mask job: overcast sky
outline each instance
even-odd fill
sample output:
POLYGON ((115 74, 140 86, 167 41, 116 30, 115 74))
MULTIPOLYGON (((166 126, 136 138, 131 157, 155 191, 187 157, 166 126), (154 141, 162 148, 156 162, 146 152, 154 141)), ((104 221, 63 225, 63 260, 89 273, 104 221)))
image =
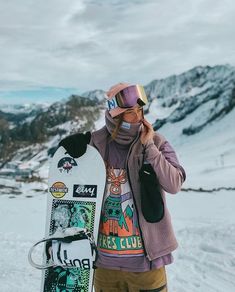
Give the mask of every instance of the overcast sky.
POLYGON ((45 1, 31 0, 0 0, 0 103, 15 98, 20 91, 23 102, 25 91, 29 90, 27 99, 31 98, 31 91, 40 91, 54 99, 57 91, 59 97, 70 92, 79 93, 95 89, 108 89, 112 84, 123 81, 146 84, 152 80, 183 72, 197 65, 235 64, 235 0, 135 0, 131 1, 115 0, 49 0, 45 1))

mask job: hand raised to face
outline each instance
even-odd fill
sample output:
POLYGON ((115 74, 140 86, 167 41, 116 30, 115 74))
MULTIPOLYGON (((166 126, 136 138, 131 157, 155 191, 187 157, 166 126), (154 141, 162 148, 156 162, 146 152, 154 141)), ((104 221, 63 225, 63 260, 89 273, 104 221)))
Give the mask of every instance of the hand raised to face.
POLYGON ((148 142, 153 141, 154 134, 154 130, 151 124, 145 119, 143 119, 143 127, 140 137, 141 143, 144 145, 146 145, 148 142))

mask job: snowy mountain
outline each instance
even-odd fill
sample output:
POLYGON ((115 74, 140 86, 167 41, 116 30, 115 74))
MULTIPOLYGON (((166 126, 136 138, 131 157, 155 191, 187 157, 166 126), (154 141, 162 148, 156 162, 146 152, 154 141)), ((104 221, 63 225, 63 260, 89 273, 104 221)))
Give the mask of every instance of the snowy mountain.
POLYGON ((189 71, 177 76, 173 75, 163 80, 158 80, 150 82, 145 88, 147 93, 150 97, 151 102, 148 109, 150 113, 155 112, 154 108, 162 108, 164 113, 163 115, 152 120, 155 130, 159 129, 163 125, 167 123, 174 123, 184 119, 191 114, 197 111, 197 112, 190 124, 186 124, 182 131, 186 135, 192 135, 202 130, 207 124, 223 117, 235 107, 235 68, 228 65, 227 66, 203 67, 197 67, 189 71))
MULTIPOLYGON (((169 291, 176 292, 184 291, 197 292, 226 292, 234 291, 235 283, 235 224, 234 199, 235 147, 234 68, 230 66, 201 67, 200 66, 182 74, 151 82, 145 86, 150 101, 145 110, 145 116, 154 126, 173 146, 181 163, 185 168, 187 177, 182 189, 177 195, 166 194, 167 202, 179 247, 173 254, 174 264, 166 266, 169 291)), ((21 123, 13 129, 9 129, 9 120, 3 124, 0 117, 0 153, 10 145, 15 144, 15 150, 4 157, 4 166, 0 171, 8 171, 8 175, 0 175, 1 194, 0 199, 0 249, 4 252, 0 253, 0 273, 1 277, 0 292, 16 291, 23 292, 40 291, 41 271, 32 268, 27 261, 28 250, 33 244, 44 236, 48 166, 51 154, 62 137, 76 131, 100 128, 104 123, 104 108, 102 100, 102 91, 100 98, 101 104, 97 106, 96 92, 88 92, 85 99, 77 96, 72 96, 63 102, 54 104, 26 121, 21 123), (32 170, 34 175, 25 179, 22 175, 32 170), (9 134, 8 140, 2 140, 3 135, 9 134), (12 176, 11 173, 19 172, 19 177, 12 176)), ((42 252, 39 250, 34 256, 40 261, 42 252)))
MULTIPOLYGON (((171 76, 165 79, 155 80, 145 86, 146 92, 149 98, 149 103, 146 107, 145 112, 146 118, 153 124, 154 129, 164 134, 175 148, 187 165, 195 165, 189 169, 187 173, 193 172, 186 182, 186 187, 210 187, 215 186, 220 187, 224 185, 233 186, 232 178, 226 174, 235 164, 233 156, 233 147, 234 131, 231 126, 234 122, 235 90, 235 69, 227 64, 213 67, 196 67, 182 74, 171 76), (219 166, 224 174, 222 180, 218 178, 214 184, 205 175, 206 172, 216 171, 219 166), (204 159, 201 151, 202 145, 205 152, 210 145, 216 152, 212 152, 209 160, 204 159), (196 153, 194 157, 201 158, 201 165, 191 157, 192 149, 196 153), (193 177, 201 177, 200 183, 193 177), (193 175, 196 170, 197 176, 193 175)), ((32 160, 40 163, 36 176, 42 178, 47 176, 46 168, 48 159, 48 155, 52 155, 59 142, 64 136, 77 131, 81 132, 100 128, 104 123, 104 90, 95 90, 82 94, 85 96, 72 95, 65 101, 55 103, 47 107, 35 108, 28 106, 28 111, 25 110, 25 116, 20 119, 22 113, 19 107, 18 113, 0 111, 0 161, 3 167, 6 162, 15 161, 27 162, 32 160)))
POLYGON ((11 114, 15 114, 15 115, 24 113, 25 114, 29 114, 35 111, 39 111, 43 109, 45 109, 51 104, 47 103, 26 103, 24 104, 2 104, 0 109, 1 109, 2 112, 11 114))
POLYGON ((34 109, 24 113, 18 112, 14 114, 7 112, 0 112, 0 160, 4 165, 4 161, 15 160, 17 155, 17 160, 25 160, 30 159, 37 154, 37 152, 48 146, 47 142, 57 137, 57 140, 52 147, 56 145, 61 137, 66 134, 75 131, 84 131, 88 129, 94 129, 94 122, 99 116, 99 110, 97 111, 95 107, 97 101, 75 95, 71 95, 65 102, 58 102, 53 104, 46 108, 34 109), (18 154, 23 153, 23 157, 18 154))
POLYGON ((83 93, 82 96, 84 97, 88 97, 89 99, 97 101, 97 103, 102 104, 104 103, 105 97, 105 91, 101 90, 95 90, 91 91, 88 91, 83 93))
POLYGON ((11 129, 20 125, 21 124, 32 121, 37 115, 46 110, 49 105, 47 104, 24 104, 20 105, 1 105, 0 112, 0 134, 4 125, 11 129))

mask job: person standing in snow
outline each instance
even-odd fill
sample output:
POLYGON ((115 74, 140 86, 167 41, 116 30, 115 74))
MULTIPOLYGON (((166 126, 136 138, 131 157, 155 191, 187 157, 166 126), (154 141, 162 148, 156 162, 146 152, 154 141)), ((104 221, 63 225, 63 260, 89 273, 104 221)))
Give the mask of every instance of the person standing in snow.
POLYGON ((120 83, 111 87, 107 94, 107 101, 108 107, 105 113, 105 126, 97 131, 84 134, 80 133, 69 136, 62 140, 59 145, 64 147, 72 157, 78 157, 84 154, 88 143, 97 149, 105 161, 107 174, 106 183, 106 188, 103 201, 98 241, 98 258, 95 264, 96 268, 94 279, 95 292, 127 291, 131 292, 148 291, 167 291, 167 280, 165 266, 173 262, 172 252, 177 248, 177 242, 172 228, 170 215, 166 205, 165 191, 172 194, 178 193, 186 177, 184 169, 179 163, 175 152, 167 140, 157 132, 154 132, 152 125, 144 118, 143 107, 148 101, 142 85, 133 85, 126 83, 120 83), (151 223, 146 220, 141 205, 141 190, 139 172, 143 163, 149 163, 156 174, 160 185, 161 194, 164 204, 164 215, 160 221, 151 223))

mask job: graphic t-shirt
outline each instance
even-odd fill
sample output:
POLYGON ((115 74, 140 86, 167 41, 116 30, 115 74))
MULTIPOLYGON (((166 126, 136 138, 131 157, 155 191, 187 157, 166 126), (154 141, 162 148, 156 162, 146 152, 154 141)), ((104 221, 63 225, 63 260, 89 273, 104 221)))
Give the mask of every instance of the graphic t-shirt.
POLYGON ((134 203, 133 196, 129 182, 125 163, 129 149, 129 145, 121 145, 113 141, 107 145, 106 165, 107 169, 106 188, 103 202, 102 209, 98 241, 98 259, 96 262, 96 266, 110 269, 114 269, 135 272, 143 272, 169 264, 173 262, 173 258, 171 253, 156 259, 151 262, 145 257, 141 234, 138 222, 138 218, 134 203))
POLYGON ((117 256, 121 255, 124 256, 143 255, 144 252, 138 224, 137 216, 130 187, 127 176, 127 172, 124 168, 119 169, 107 166, 107 180, 105 196, 103 202, 101 220, 99 234, 99 249, 103 254, 117 256))

